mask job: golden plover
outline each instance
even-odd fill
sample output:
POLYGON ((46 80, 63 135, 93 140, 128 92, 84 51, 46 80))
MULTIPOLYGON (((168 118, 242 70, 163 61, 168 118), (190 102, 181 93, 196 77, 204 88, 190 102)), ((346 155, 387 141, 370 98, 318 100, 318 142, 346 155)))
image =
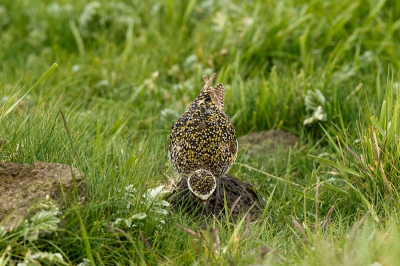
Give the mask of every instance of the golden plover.
MULTIPOLYGON (((216 200, 219 200, 219 192, 218 179, 227 173, 237 157, 238 145, 234 127, 232 122, 224 111, 224 88, 222 84, 218 84, 214 89, 211 85, 215 73, 209 78, 203 77, 205 83, 200 93, 178 120, 174 123, 169 139, 168 156, 174 168, 179 174, 188 175, 199 169, 207 170, 217 179, 215 183, 217 189, 216 200)), ((214 207, 214 214, 216 209, 214 207)))
POLYGON ((235 131, 233 124, 224 111, 224 88, 222 84, 219 84, 214 88, 210 85, 215 75, 214 73, 209 79, 203 77, 205 84, 200 93, 178 120, 174 123, 169 139, 168 156, 174 168, 179 174, 188 175, 197 170, 202 169, 210 171, 217 179, 228 171, 236 159, 238 147, 235 131))

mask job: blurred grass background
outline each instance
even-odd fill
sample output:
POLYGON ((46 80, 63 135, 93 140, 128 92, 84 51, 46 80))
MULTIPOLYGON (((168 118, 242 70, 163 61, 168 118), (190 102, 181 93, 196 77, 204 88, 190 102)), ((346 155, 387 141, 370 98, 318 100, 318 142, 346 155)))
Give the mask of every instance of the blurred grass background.
POLYGON ((395 250, 400 246, 398 210, 399 170, 398 88, 400 45, 400 4, 397 0, 316 1, 267 0, 241 1, 154 1, 64 1, 17 0, 0 2, 0 61, 3 67, 0 84, 0 135, 7 143, 0 151, 0 160, 27 163, 40 161, 72 164, 82 170, 87 178, 87 206, 75 205, 61 214, 68 222, 56 231, 62 238, 51 235, 23 247, 15 233, 0 239, 0 252, 11 259, 25 258, 28 250, 61 252, 66 263, 79 264, 86 258, 93 264, 227 264, 247 265, 262 260, 257 248, 269 247, 264 263, 318 265, 330 257, 333 265, 394 265, 397 253, 389 253, 383 246, 395 250), (294 182, 296 186, 270 179, 261 173, 234 164, 230 173, 252 184, 270 203, 262 220, 251 226, 251 238, 242 236, 244 224, 217 224, 224 251, 215 252, 207 237, 200 243, 174 225, 178 223, 198 232, 205 229, 177 213, 165 219, 163 230, 159 229, 160 217, 140 199, 145 191, 168 181, 173 172, 167 158, 167 137, 173 123, 200 91, 203 75, 214 73, 226 89, 226 112, 232 118, 238 135, 269 129, 283 129, 299 136, 302 144, 290 151, 283 151, 260 162, 239 154, 239 162, 294 182), (119 218, 142 212, 148 215, 133 228, 122 228, 117 232, 110 229, 110 224, 119 218), (33 90, 5 117, 5 110, 19 99, 55 61, 59 66, 46 80, 33 90), (73 156, 58 108, 65 112, 78 159, 73 156), (133 207, 126 209, 121 198, 129 184, 136 188, 133 207), (323 119, 304 125, 318 105, 322 107, 323 119), (335 208, 328 228, 320 229, 333 204, 335 208), (140 230, 152 246, 151 252, 138 235, 140 230), (300 222, 301 231, 292 219, 300 222))

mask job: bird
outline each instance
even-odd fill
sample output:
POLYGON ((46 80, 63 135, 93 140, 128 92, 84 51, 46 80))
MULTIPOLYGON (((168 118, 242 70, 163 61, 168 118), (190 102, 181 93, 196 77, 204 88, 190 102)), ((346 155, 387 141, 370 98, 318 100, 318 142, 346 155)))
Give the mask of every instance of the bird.
POLYGON ((202 169, 198 169, 190 174, 187 179, 187 183, 188 187, 191 192, 203 205, 206 213, 208 214, 208 204, 210 200, 211 196, 215 190, 217 185, 215 177, 212 173, 206 170, 202 169))
MULTIPOLYGON (((224 108, 224 87, 221 83, 216 85, 215 88, 211 86, 212 81, 215 76, 215 72, 208 80, 206 76, 203 77, 205 84, 198 95, 185 111, 173 125, 169 136, 168 151, 168 157, 173 167, 179 174, 188 176, 197 170, 201 169, 209 171, 218 180, 222 176, 227 173, 235 161, 237 156, 238 146, 234 125, 230 119, 225 113, 224 108)), ((217 185, 217 196, 218 194, 218 183, 217 185)))

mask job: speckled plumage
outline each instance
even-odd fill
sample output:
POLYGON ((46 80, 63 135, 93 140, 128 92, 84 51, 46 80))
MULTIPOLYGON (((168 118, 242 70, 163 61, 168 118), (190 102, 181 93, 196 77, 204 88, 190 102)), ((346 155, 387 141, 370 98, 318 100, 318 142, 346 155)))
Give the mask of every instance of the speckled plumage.
POLYGON ((189 175, 187 181, 188 187, 191 192, 202 201, 207 201, 211 196, 215 190, 216 188, 216 180, 212 173, 206 170, 202 169, 198 169, 189 175))
POLYGON ((209 171, 217 178, 228 171, 236 159, 238 147, 237 140, 234 127, 231 121, 224 111, 224 88, 222 84, 218 84, 215 88, 211 87, 211 82, 215 75, 214 73, 209 79, 204 77, 205 84, 200 93, 173 126, 169 139, 169 145, 168 156, 174 168, 178 173, 188 175, 199 169, 204 169, 209 171))

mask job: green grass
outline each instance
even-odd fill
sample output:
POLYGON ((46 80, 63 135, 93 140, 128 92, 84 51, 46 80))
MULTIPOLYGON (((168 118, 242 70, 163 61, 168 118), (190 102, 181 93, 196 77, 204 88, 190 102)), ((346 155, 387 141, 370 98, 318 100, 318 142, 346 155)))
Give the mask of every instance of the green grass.
POLYGON ((35 161, 56 162, 73 165, 86 174, 86 204, 74 203, 66 209, 56 210, 50 205, 48 212, 12 232, 0 233, 0 266, 24 260, 28 263, 63 264, 53 255, 59 253, 66 265, 91 261, 93 265, 187 265, 198 264, 245 265, 258 263, 292 265, 321 265, 329 261, 331 265, 394 265, 399 259, 400 238, 399 231, 400 174, 399 111, 400 3, 394 0, 378 1, 359 0, 355 1, 195 1, 99 1, 86 4, 81 1, 30 1, 16 0, 0 3, 0 60, 2 68, 0 83, 0 140, 7 141, 0 149, 0 160, 31 164, 35 161), (167 158, 167 143, 170 127, 202 88, 202 76, 217 72, 216 80, 226 85, 226 112, 232 118, 238 135, 269 129, 282 129, 300 136, 301 144, 289 151, 282 151, 259 162, 240 154, 230 173, 252 184, 269 203, 260 221, 248 224, 245 217, 235 223, 210 221, 205 225, 177 212, 165 215, 170 209, 160 200, 144 199, 148 190, 168 182, 174 172, 167 158), (305 119, 314 116, 319 104, 326 119, 303 125, 305 119), (54 63, 59 66, 36 86, 32 87, 54 63), (41 228, 35 240, 37 226, 51 226, 46 235, 41 228), (71 142, 59 109, 64 113, 71 142), (318 89, 324 98, 316 97, 318 89), (135 225, 128 228, 127 221, 135 225))

